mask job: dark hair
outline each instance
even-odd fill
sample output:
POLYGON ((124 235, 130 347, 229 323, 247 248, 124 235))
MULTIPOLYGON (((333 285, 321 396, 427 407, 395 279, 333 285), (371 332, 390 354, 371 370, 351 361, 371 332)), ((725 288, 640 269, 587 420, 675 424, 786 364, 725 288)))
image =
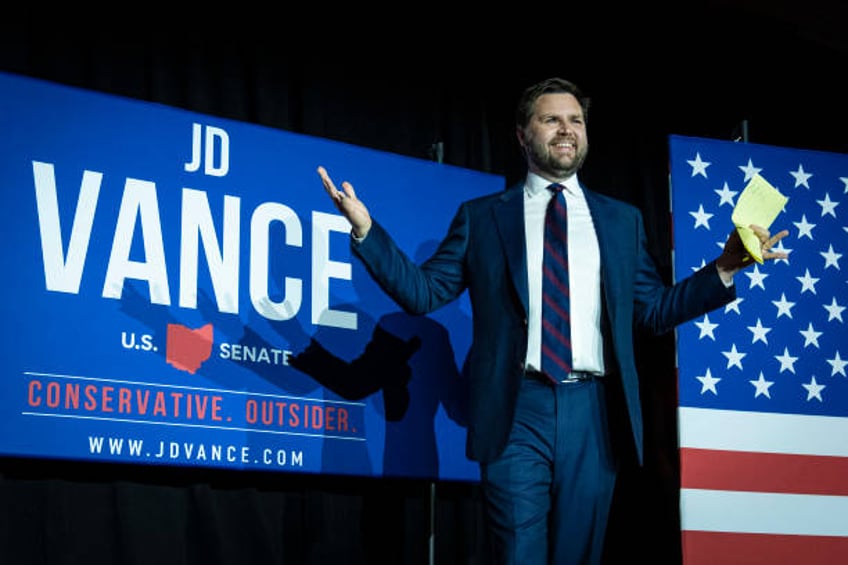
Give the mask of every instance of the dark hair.
POLYGON ((590 98, 585 96, 577 85, 569 81, 559 78, 554 77, 539 82, 525 89, 519 100, 516 111, 516 125, 522 129, 527 126, 533 113, 536 101, 542 94, 559 93, 565 93, 572 94, 578 101, 583 110, 584 120, 588 121, 588 112, 590 104, 590 98))

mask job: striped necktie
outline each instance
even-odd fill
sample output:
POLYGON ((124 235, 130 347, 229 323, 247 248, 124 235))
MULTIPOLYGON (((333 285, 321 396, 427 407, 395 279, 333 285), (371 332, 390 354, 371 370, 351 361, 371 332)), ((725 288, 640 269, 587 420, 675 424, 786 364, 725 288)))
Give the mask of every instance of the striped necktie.
POLYGON ((542 372, 557 384, 567 378, 572 369, 572 361, 570 323, 570 304, 567 241, 567 213, 565 199, 561 193, 564 187, 558 184, 552 184, 547 188, 553 193, 547 208, 545 218, 542 289, 542 372))

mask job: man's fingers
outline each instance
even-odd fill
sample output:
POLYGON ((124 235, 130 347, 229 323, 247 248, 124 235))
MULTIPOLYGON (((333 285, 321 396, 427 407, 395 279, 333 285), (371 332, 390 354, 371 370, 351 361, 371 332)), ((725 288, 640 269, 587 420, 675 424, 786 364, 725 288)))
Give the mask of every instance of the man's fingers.
MULTIPOLYGON (((337 189, 334 183, 323 166, 318 166, 317 171, 321 178, 323 185, 326 191, 335 202, 338 203, 345 197, 345 193, 337 189)), ((349 190, 344 186, 350 184, 344 181, 342 184, 346 191, 349 190)), ((352 192, 352 187, 350 187, 350 191, 352 192)))
POLYGON ((765 245, 770 249, 775 245, 782 239, 788 235, 788 230, 783 230, 775 234, 766 240, 765 245))
POLYGON ((758 237, 761 241, 765 241, 769 236, 769 231, 763 227, 753 224, 752 223, 749 227, 758 237))
POLYGON ((318 166, 317 171, 322 181, 322 183, 325 189, 331 196, 336 190, 335 186, 333 182, 329 176, 326 170, 323 166, 318 166))
POLYGON ((752 224, 750 227, 758 237, 765 247, 770 248, 783 238, 789 234, 788 230, 783 230, 773 235, 766 229, 760 226, 754 225, 752 224))

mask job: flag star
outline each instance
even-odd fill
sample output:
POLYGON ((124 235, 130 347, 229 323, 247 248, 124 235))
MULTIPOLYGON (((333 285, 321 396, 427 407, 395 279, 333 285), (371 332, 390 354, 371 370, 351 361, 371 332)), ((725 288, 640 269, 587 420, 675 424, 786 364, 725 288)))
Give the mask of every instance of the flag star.
POLYGON ((772 300, 771 303, 777 306, 777 317, 785 316, 791 319, 792 317, 792 308, 796 304, 793 302, 789 302, 786 298, 786 293, 782 292, 780 294, 780 300, 772 300))
POLYGON ((809 185, 807 182, 807 180, 814 175, 805 172, 802 164, 799 164, 798 171, 790 171, 790 173, 795 179, 795 183, 794 187, 796 188, 799 186, 804 186, 809 189, 809 185))
POLYGON ((759 270, 758 265, 754 265, 753 272, 746 272, 745 274, 750 280, 749 289, 758 286, 764 290, 765 288, 763 282, 765 278, 769 276, 768 273, 761 273, 759 270))
POLYGON ((687 162, 692 168, 692 172, 691 176, 693 177, 699 174, 705 178, 707 178, 706 169, 711 163, 709 162, 702 161, 700 153, 696 153, 696 156, 694 160, 687 160, 687 162))
POLYGON ((763 327, 760 319, 758 318, 755 326, 748 326, 748 330, 752 332, 753 335, 752 340, 752 344, 758 341, 761 341, 768 346, 767 335, 771 330, 771 328, 763 327))
POLYGON ((798 359, 798 357, 794 357, 789 354, 788 350, 785 346, 783 354, 775 357, 780 363, 780 368, 779 372, 781 373, 787 370, 794 374, 795 374, 794 364, 798 359))
POLYGON ((843 255, 835 252, 831 243, 829 247, 827 252, 819 252, 825 259, 825 269, 830 266, 834 266, 838 271, 840 268, 838 262, 839 258, 843 255))
POLYGON ((745 299, 741 297, 737 297, 736 299, 726 305, 723 312, 727 313, 732 310, 741 315, 739 308, 739 304, 745 299))
POLYGON ((766 381, 762 372, 759 372, 759 379, 755 381, 752 380, 748 381, 755 387, 755 398, 759 397, 761 394, 770 399, 769 387, 773 384, 773 381, 766 381))
POLYGON ((816 202, 820 205, 822 209, 821 216, 830 215, 836 219, 835 209, 840 203, 837 201, 831 201, 829 197, 829 193, 826 193, 824 200, 817 200, 816 202))
POLYGON ((834 296, 830 305, 822 305, 828 312, 828 321, 835 319, 839 319, 839 322, 843 322, 841 313, 845 310, 845 307, 838 305, 834 296))
POLYGON ((791 308, 796 304, 793 302, 788 302, 785 296, 785 293, 781 293, 781 297, 779 301, 771 301, 778 309, 776 317, 780 318, 783 314, 792 319, 791 308))
POLYGON ((719 207, 725 204, 729 204, 732 208, 734 205, 734 198, 738 191, 731 191, 728 186, 727 182, 725 182, 722 189, 714 191, 720 196, 719 207))
POLYGON ((702 203, 699 207, 698 211, 694 212, 690 211, 689 214, 695 218, 695 224, 693 229, 703 226, 710 230, 709 220, 714 214, 705 212, 702 203))
POLYGON ((747 182, 762 170, 762 168, 758 168, 754 166, 750 158, 749 158, 747 166, 739 166, 740 170, 741 170, 745 173, 744 182, 747 182))
POLYGON ((777 244, 770 249, 775 252, 784 253, 788 256, 785 258, 779 258, 774 260, 774 263, 782 262, 789 265, 789 255, 793 250, 785 248, 783 240, 780 240, 777 244))
POLYGON ((814 294, 816 294, 816 290, 815 286, 820 279, 811 276, 809 269, 806 268, 804 277, 795 277, 802 284, 801 291, 802 294, 808 290, 814 294))
POLYGON ((705 375, 696 377, 702 384, 701 395, 710 390, 712 393, 718 395, 717 390, 715 385, 722 379, 720 378, 716 378, 712 376, 709 368, 707 368, 705 375))
POLYGON ((800 222, 792 222, 797 227, 799 231, 798 238, 806 236, 813 240, 812 231, 816 224, 809 223, 806 218, 804 213, 800 222))
POLYGON ((705 336, 709 337, 715 342, 715 337, 713 331, 719 324, 710 322, 709 316, 705 314, 702 322, 695 322, 695 324, 700 330, 699 339, 703 339, 705 336))
POLYGON ((848 177, 840 177, 840 181, 844 183, 844 193, 847 194, 848 194, 848 177))
POLYGON ((839 351, 836 351, 834 359, 827 359, 827 361, 832 367, 831 377, 838 373, 845 377, 846 375, 845 367, 847 363, 848 365, 848 360, 842 360, 840 357, 839 351))
POLYGON ((807 330, 801 330, 800 333, 805 339, 804 348, 811 344, 818 348, 820 347, 818 342, 818 338, 823 334, 823 332, 819 332, 814 329, 812 323, 809 323, 807 330))
POLYGON ((732 347, 731 351, 722 352, 723 355, 728 359, 727 366, 728 369, 735 365, 741 370, 743 369, 741 361, 747 354, 747 353, 738 352, 735 343, 731 345, 732 347))
POLYGON ((695 272, 696 272, 706 266, 706 262, 705 259, 702 258, 700 265, 692 267, 692 271, 695 272))
POLYGON ((804 384, 801 385, 809 392, 806 399, 808 401, 814 398, 818 399, 819 401, 823 401, 820 393, 827 386, 817 384, 815 377, 816 376, 812 376, 810 383, 804 384))

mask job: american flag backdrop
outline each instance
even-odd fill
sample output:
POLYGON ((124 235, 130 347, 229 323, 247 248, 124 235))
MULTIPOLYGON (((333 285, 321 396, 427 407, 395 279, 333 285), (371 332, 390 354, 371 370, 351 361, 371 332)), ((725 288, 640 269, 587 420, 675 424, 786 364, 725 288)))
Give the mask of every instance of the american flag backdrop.
POLYGON ((675 279, 680 280, 717 256, 733 227, 731 216, 737 198, 754 174, 759 174, 789 199, 770 228, 773 233, 786 228, 790 234, 775 247, 789 254, 787 259, 755 264, 736 275, 737 301, 677 327, 678 412, 681 477, 680 506, 684 565, 744 563, 781 564, 848 563, 848 298, 848 155, 708 139, 670 136, 671 194, 675 279))

